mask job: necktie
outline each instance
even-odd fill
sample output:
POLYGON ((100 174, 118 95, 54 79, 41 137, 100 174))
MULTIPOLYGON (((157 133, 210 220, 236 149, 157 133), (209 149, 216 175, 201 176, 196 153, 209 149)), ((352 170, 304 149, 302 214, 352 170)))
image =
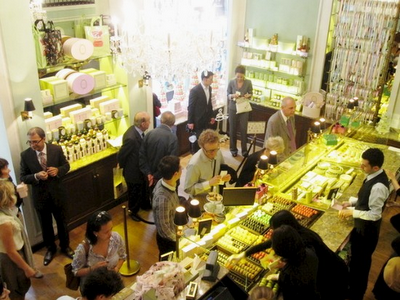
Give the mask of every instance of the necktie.
POLYGON ((143 133, 141 134, 142 140, 144 138, 145 134, 143 133))
POLYGON ((294 152, 296 149, 296 143, 294 134, 292 125, 291 124, 288 118, 287 123, 287 127, 289 134, 290 139, 290 143, 291 151, 289 152, 294 152))
POLYGON ((39 155, 39 160, 40 164, 45 172, 47 169, 47 162, 46 157, 44 152, 40 152, 39 155))

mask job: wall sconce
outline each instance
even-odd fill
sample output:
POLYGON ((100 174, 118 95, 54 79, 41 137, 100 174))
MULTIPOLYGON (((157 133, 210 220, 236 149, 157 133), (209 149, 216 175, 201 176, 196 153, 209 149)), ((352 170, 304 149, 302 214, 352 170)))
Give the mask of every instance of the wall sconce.
POLYGON ((189 216, 193 219, 193 223, 195 230, 198 225, 198 219, 201 215, 200 203, 199 200, 195 199, 194 199, 190 201, 190 206, 189 204, 188 212, 189 216))
POLYGON ((32 111, 35 111, 35 106, 34 106, 32 98, 25 98, 24 105, 24 111, 21 112, 21 117, 24 121, 32 118, 32 111))
POLYGON ((179 241, 181 237, 183 234, 183 226, 187 224, 188 220, 188 216, 187 216, 185 208, 182 206, 178 206, 175 211, 174 219, 174 223, 176 226, 176 257, 179 258, 179 241))
POLYGON ((149 82, 151 78, 151 75, 146 71, 145 70, 145 75, 143 75, 143 77, 144 85, 147 86, 149 85, 149 82))

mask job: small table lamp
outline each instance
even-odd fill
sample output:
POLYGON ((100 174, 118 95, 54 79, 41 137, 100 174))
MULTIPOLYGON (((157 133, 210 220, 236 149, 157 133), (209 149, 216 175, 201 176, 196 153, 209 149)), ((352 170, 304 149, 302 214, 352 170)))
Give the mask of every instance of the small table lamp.
POLYGON ((277 151, 272 150, 271 152, 270 150, 270 155, 268 161, 272 166, 276 165, 278 163, 277 156, 277 151))
POLYGON ((199 202, 197 199, 194 199, 190 201, 190 206, 189 204, 188 212, 189 216, 193 219, 193 223, 195 230, 198 225, 198 219, 201 215, 200 203, 199 202))
POLYGON ((176 257, 179 258, 179 240, 182 235, 183 235, 183 226, 187 224, 188 220, 188 216, 187 216, 185 208, 182 206, 178 206, 175 211, 174 219, 174 223, 176 226, 176 257))

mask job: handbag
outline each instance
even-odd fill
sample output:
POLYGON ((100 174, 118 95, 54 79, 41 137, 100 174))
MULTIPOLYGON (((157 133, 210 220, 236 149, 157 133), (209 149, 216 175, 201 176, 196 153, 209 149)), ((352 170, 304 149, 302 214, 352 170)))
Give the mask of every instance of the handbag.
POLYGON ((32 28, 32 32, 34 39, 37 66, 40 70, 47 67, 47 61, 45 51, 45 46, 43 42, 43 38, 45 34, 44 27, 45 29, 45 24, 43 20, 39 19, 40 20, 36 20, 32 28))
POLYGON ((252 111, 252 108, 250 102, 245 98, 241 97, 236 100, 236 114, 238 114, 252 111))
POLYGON ((92 42, 94 49, 93 56, 104 56, 110 54, 110 40, 109 27, 106 25, 102 26, 102 19, 99 15, 98 17, 92 17, 90 26, 84 26, 86 39, 92 42), (94 23, 98 20, 100 25, 96 26, 95 27, 94 23))
POLYGON ((67 288, 72 290, 76 290, 79 288, 80 284, 80 277, 75 276, 73 272, 72 271, 72 267, 71 263, 68 263, 68 264, 64 266, 64 270, 66 277, 66 286, 67 288))
MULTIPOLYGON (((64 266, 64 270, 66 277, 66 286, 68 289, 75 290, 75 291, 79 288, 80 284, 80 277, 75 276, 75 275, 72 270, 72 265, 73 264, 69 263, 64 266)), ((88 243, 84 242, 83 243, 86 255, 86 261, 88 255, 89 247, 88 243)))

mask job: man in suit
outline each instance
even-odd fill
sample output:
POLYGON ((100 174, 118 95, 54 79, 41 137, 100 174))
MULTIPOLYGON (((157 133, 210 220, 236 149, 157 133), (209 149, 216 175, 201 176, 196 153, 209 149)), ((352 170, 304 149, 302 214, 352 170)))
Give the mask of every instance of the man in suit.
POLYGON ((32 193, 33 203, 38 215, 42 230, 43 241, 47 249, 44 259, 44 265, 47 266, 52 260, 57 250, 53 228, 52 215, 56 221, 58 234, 60 242, 61 252, 72 259, 74 253, 69 246, 69 237, 66 223, 65 214, 66 191, 63 186, 62 179, 71 168, 60 146, 46 143, 45 131, 39 127, 34 127, 29 130, 27 134, 28 139, 27 143, 30 147, 21 153, 20 172, 20 180, 24 183, 32 185, 32 193))
POLYGON ((128 187, 128 207, 131 212, 131 218, 137 222, 142 221, 138 215, 140 208, 144 209, 148 209, 151 207, 148 199, 149 198, 145 176, 140 170, 139 165, 139 152, 144 136, 144 132, 150 127, 150 115, 145 111, 139 112, 134 116, 134 124, 123 134, 123 144, 118 154, 118 162, 120 167, 123 168, 123 174, 128 187))
MULTIPOLYGON (((188 128, 196 133, 198 139, 203 130, 210 128, 210 125, 214 125, 215 121, 212 104, 212 98, 211 100, 212 92, 211 85, 213 81, 213 76, 214 74, 210 71, 203 71, 201 74, 201 83, 197 85, 190 90, 189 98, 188 111, 188 128)), ((200 148, 198 144, 194 142, 194 152, 197 152, 200 148)))
POLYGON ((295 118, 294 118, 296 107, 296 103, 294 99, 290 97, 286 97, 282 100, 281 109, 272 115, 269 119, 267 124, 267 128, 265 137, 265 141, 267 141, 269 137, 279 136, 283 138, 284 144, 284 151, 282 159, 287 157, 296 150, 295 129, 295 118))
POLYGON ((162 113, 160 118, 161 124, 156 128, 150 131, 145 137, 141 146, 139 156, 139 165, 142 172, 147 178, 151 193, 156 183, 162 177, 158 169, 158 166, 162 158, 168 155, 173 155, 178 156, 178 143, 177 136, 172 132, 171 128, 175 123, 175 117, 173 113, 167 110, 166 112, 162 113))

